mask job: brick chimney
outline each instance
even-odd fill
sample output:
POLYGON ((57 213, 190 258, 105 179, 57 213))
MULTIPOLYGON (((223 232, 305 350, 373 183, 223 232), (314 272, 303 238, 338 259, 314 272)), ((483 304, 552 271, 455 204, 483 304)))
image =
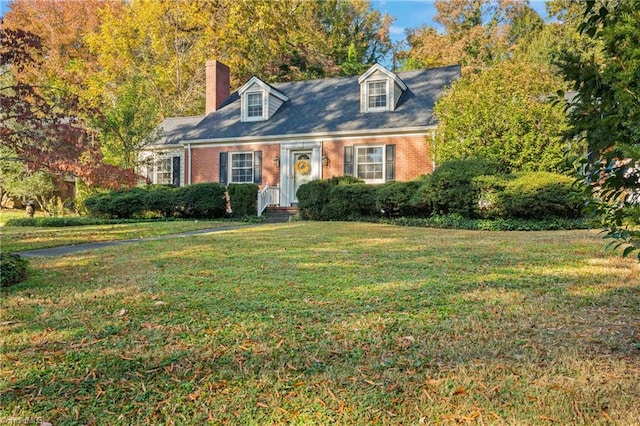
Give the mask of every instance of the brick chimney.
POLYGON ((230 68, 221 62, 214 60, 210 60, 206 62, 206 101, 205 114, 207 115, 211 112, 216 111, 221 105, 230 95, 230 68))

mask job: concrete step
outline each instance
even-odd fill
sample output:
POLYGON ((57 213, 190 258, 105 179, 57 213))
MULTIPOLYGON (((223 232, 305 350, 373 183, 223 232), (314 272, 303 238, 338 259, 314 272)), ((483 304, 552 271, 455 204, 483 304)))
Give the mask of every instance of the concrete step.
POLYGON ((298 207, 275 207, 269 206, 266 210, 264 214, 264 223, 281 223, 290 221, 292 217, 298 213, 298 207))

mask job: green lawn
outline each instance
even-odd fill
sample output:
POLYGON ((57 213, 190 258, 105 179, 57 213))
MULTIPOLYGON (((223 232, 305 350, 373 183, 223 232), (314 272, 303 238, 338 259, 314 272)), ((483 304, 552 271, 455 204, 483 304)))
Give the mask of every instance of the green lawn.
POLYGON ((90 242, 106 241, 152 237, 196 230, 239 225, 239 222, 224 221, 194 220, 188 221, 165 221, 102 225, 55 227, 30 227, 0 226, 0 249, 7 252, 11 252, 52 247, 90 242))
POLYGON ((596 233, 577 231, 492 233, 397 227, 376 224, 298 222, 241 229, 229 232, 116 247, 66 257, 33 260, 30 280, 4 291, 2 299, 0 417, 39 418, 55 424, 462 424, 638 424, 640 407, 640 265, 602 251, 603 243, 596 233))

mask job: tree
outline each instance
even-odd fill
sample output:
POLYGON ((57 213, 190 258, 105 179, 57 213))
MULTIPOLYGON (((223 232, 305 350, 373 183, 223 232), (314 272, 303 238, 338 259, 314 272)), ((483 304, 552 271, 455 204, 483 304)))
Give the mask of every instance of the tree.
POLYGON ((572 82, 577 94, 570 104, 569 117, 573 136, 586 141, 589 147, 589 155, 578 162, 578 175, 590 199, 589 208, 600 218, 607 239, 611 239, 611 247, 622 249, 624 257, 637 250, 640 261, 640 233, 631 226, 640 220, 638 205, 640 201, 640 85, 640 31, 640 0, 598 4, 594 1, 586 1, 584 17, 579 30, 601 48, 590 56, 567 54, 560 63, 565 77, 572 82))
POLYGON ((60 176, 67 174, 84 179, 90 183, 113 187, 134 183, 135 176, 132 170, 124 171, 118 168, 105 165, 98 146, 87 131, 82 119, 75 114, 78 106, 78 98, 68 93, 61 93, 50 87, 37 86, 21 80, 16 76, 30 67, 37 67, 42 60, 42 46, 40 38, 31 33, 7 28, 0 21, 0 106, 0 146, 12 150, 31 172, 41 171, 60 176))
POLYGON ((509 59, 478 73, 465 76, 453 84, 452 88, 437 102, 434 110, 440 124, 434 142, 435 159, 439 163, 452 159, 481 158, 494 161, 507 171, 550 171, 556 169, 562 158, 567 145, 563 133, 567 127, 562 105, 552 104, 548 99, 563 87, 563 81, 548 68, 517 59, 509 59))
POLYGON ((405 62, 404 68, 427 67, 457 64, 461 64, 464 72, 475 71, 511 56, 521 40, 528 40, 543 28, 543 21, 535 11, 529 7, 527 0, 436 0, 435 5, 438 12, 433 19, 445 29, 441 34, 436 28, 424 25, 407 31, 409 50, 400 54, 400 58, 405 62))
POLYGON ((55 87, 57 91, 75 94, 83 101, 89 77, 97 72, 98 68, 97 58, 89 49, 86 37, 98 30, 101 10, 108 4, 112 9, 121 7, 122 2, 118 0, 84 0, 80 2, 41 0, 13 0, 10 5, 10 10, 4 15, 4 26, 9 29, 19 29, 33 34, 39 38, 42 55, 47 61, 41 61, 37 67, 27 67, 19 72, 18 79, 35 85, 55 87))
POLYGON ((160 120, 158 106, 154 98, 146 96, 148 85, 140 78, 135 77, 120 86, 118 95, 113 99, 112 104, 104 113, 99 115, 97 121, 97 127, 101 129, 102 151, 107 162, 125 168, 136 168, 138 155, 142 149, 156 141, 159 136, 157 129, 157 124, 160 120))

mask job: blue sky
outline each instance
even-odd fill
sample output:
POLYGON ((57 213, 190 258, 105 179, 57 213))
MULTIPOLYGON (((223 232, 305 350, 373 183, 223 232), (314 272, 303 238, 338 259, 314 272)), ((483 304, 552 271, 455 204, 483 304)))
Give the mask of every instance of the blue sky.
MULTIPOLYGON (((423 24, 432 25, 436 25, 432 20, 436 13, 434 0, 371 0, 373 7, 396 18, 391 28, 390 35, 395 42, 405 38, 405 29, 410 28, 418 27, 423 24)), ((545 0, 530 0, 530 6, 539 13, 543 19, 546 19, 545 0)))

